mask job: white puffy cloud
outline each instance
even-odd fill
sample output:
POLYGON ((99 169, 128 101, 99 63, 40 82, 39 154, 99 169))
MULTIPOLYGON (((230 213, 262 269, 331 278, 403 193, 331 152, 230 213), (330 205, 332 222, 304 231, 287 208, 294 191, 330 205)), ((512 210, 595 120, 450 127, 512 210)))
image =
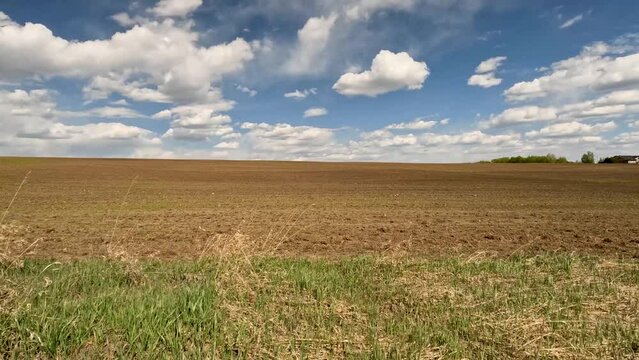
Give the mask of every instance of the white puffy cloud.
POLYGON ((471 131, 449 134, 439 134, 430 132, 422 133, 413 133, 402 135, 397 135, 385 128, 363 133, 360 141, 350 141, 348 154, 351 159, 360 159, 394 161, 424 161, 447 162, 475 160, 479 160, 506 153, 511 153, 517 149, 521 149, 524 145, 520 134, 515 133, 491 135, 480 131, 471 131))
POLYGON ((190 141, 201 141, 210 140, 216 137, 223 137, 234 133, 234 129, 230 124, 232 120, 229 115, 216 113, 216 109, 210 106, 204 105, 184 105, 160 112, 154 115, 154 119, 165 119, 170 117, 172 119, 170 128, 163 136, 163 138, 170 139, 190 141))
POLYGON ((371 69, 360 73, 347 73, 342 75, 332 88, 342 95, 351 96, 361 95, 373 97, 390 92, 402 89, 415 90, 421 89, 425 80, 429 74, 429 70, 425 62, 421 62, 415 61, 407 52, 394 53, 387 50, 383 50, 373 59, 371 69))
POLYGON ((429 133, 422 135, 420 140, 424 145, 429 146, 456 145, 516 145, 520 143, 519 141, 521 136, 518 134, 508 134, 490 135, 478 130, 456 134, 437 134, 429 133))
POLYGON ((479 86, 485 88, 487 88, 499 85, 502 81, 502 79, 496 77, 495 73, 488 73, 484 74, 475 74, 471 76, 468 80, 468 85, 475 86, 479 86))
POLYGON ((507 58, 504 56, 500 56, 498 57, 493 57, 481 62, 477 67, 474 74, 468 80, 468 85, 475 86, 479 86, 485 88, 496 86, 502 83, 502 79, 496 77, 496 71, 507 58))
POLYGON ((170 110, 166 109, 161 111, 160 111, 153 115, 152 118, 155 119, 161 120, 164 119, 169 119, 172 117, 172 113, 170 110))
POLYGON ((0 28, 0 78, 11 79, 38 76, 54 76, 94 78, 84 92, 88 99, 100 99, 115 91, 136 101, 175 101, 179 102, 206 101, 213 82, 217 81, 224 75, 241 70, 254 56, 252 46, 240 37, 228 43, 205 47, 197 46, 198 34, 190 29, 189 25, 179 26, 171 19, 160 21, 147 21, 123 32, 115 33, 109 40, 71 41, 55 36, 45 25, 29 23, 22 25, 11 23, 0 28))
POLYGON ((418 140, 417 136, 410 134, 404 135, 393 135, 385 137, 381 136, 367 139, 369 140, 366 144, 366 146, 371 147, 383 147, 381 148, 390 147, 396 147, 413 145, 417 144, 418 140))
POLYGON ((121 26, 124 27, 131 27, 134 25, 145 23, 146 19, 139 17, 132 17, 127 13, 122 12, 124 13, 118 13, 110 17, 113 20, 121 26))
POLYGON ((436 146, 467 145, 502 145, 510 143, 511 145, 519 142, 521 135, 517 133, 492 135, 479 131, 472 131, 455 134, 440 134, 428 132, 415 135, 411 134, 398 136, 387 130, 389 126, 383 129, 362 133, 362 138, 366 140, 373 140, 378 146, 405 145, 436 146))
POLYGON ((249 146, 252 150, 258 150, 253 154, 257 157, 259 153, 271 158, 321 158, 324 154, 333 154, 336 150, 334 135, 334 131, 331 129, 308 126, 295 126, 284 123, 273 124, 261 123, 247 123, 242 123, 241 128, 248 132, 243 136, 248 140, 249 146))
POLYGON ((559 29, 563 29, 568 28, 583 20, 584 17, 583 14, 581 14, 569 19, 562 24, 559 29))
POLYGON ((304 113, 304 118, 315 117, 319 117, 324 116, 328 114, 328 110, 324 108, 320 107, 315 107, 307 109, 304 113))
POLYGON ((480 122, 480 128, 490 128, 529 123, 552 121, 557 119, 557 110, 551 107, 525 106, 524 107, 510 108, 497 115, 492 116, 487 120, 480 122))
POLYGON ((6 141, 10 143, 10 139, 19 132, 44 129, 55 120, 58 110, 51 91, 43 89, 36 89, 28 91, 18 89, 11 91, 0 89, 0 116, 2 124, 2 131, 0 131, 0 143, 6 141))
POLYGON ((128 73, 121 74, 115 73, 110 73, 103 76, 100 75, 93 77, 89 83, 83 88, 83 95, 86 100, 91 101, 106 99, 114 93, 119 94, 134 101, 142 102, 171 103, 170 97, 156 89, 148 87, 150 82, 138 81, 127 81, 128 73))
POLYGON ((339 15, 334 13, 325 17, 314 17, 309 19, 304 26, 298 32, 298 42, 291 55, 290 59, 285 63, 284 67, 285 71, 291 74, 297 75, 301 74, 314 73, 322 70, 325 64, 324 53, 330 39, 331 31, 339 15))
POLYGON ((394 123, 389 125, 385 127, 385 129, 394 130, 423 130, 430 129, 436 126, 439 122, 432 120, 416 119, 410 122, 394 123))
POLYGON ((8 15, 1 11, 0 12, 0 27, 11 25, 15 25, 15 24, 10 18, 8 15))
POLYGON ((54 92, 44 89, 38 89, 27 91, 19 89, 10 91, 0 89, 0 111, 3 129, 0 133, 0 151, 5 154, 14 155, 41 155, 122 156, 130 156, 138 149, 159 148, 162 141, 151 131, 138 127, 114 122, 68 125, 63 123, 63 118, 106 117, 138 117, 138 113, 132 112, 126 108, 104 107, 77 112, 60 110, 57 106, 54 92))
POLYGON ((240 85, 237 85, 236 88, 239 91, 247 94, 251 97, 255 97, 258 93, 256 90, 248 88, 248 87, 240 85))
POLYGON ((188 15, 194 11, 202 5, 203 1, 201 0, 162 0, 157 3, 157 5, 153 8, 148 11, 156 16, 161 17, 184 17, 188 15))
POLYGON ((625 104, 639 104, 639 90, 621 90, 613 92, 601 97, 594 102, 595 105, 600 106, 605 106, 625 104))
POLYGON ((483 61, 479 64, 475 70, 476 73, 480 74, 482 73, 495 72, 507 58, 507 57, 503 56, 499 56, 497 57, 493 57, 483 61))
POLYGON ((291 98, 297 100, 301 100, 313 95, 317 95, 317 90, 316 88, 312 88, 310 89, 296 90, 291 92, 285 93, 284 96, 286 98, 291 98))
POLYGON ((635 114, 639 114, 639 91, 635 90, 619 90, 614 91, 595 99, 576 103, 570 103, 559 106, 542 107, 535 105, 511 108, 505 110, 500 114, 492 116, 488 119, 480 122, 480 128, 493 128, 514 125, 543 122, 572 122, 582 119, 589 119, 621 117, 635 114))
POLYGON ((600 42, 584 48, 580 54, 574 57, 554 63, 547 74, 538 78, 529 81, 517 83, 504 92, 508 101, 523 101, 535 99, 547 98, 551 96, 560 98, 568 95, 572 97, 586 95, 595 92, 618 90, 639 86, 639 53, 625 54, 633 49, 627 45, 609 44, 600 42))
POLYGON ((604 123, 600 123, 591 125, 573 121, 572 122, 553 124, 542 128, 538 130, 531 131, 526 133, 526 136, 530 138, 545 137, 579 137, 593 135, 597 135, 603 132, 611 131, 617 128, 616 123, 612 121, 604 123))
POLYGON ((93 140, 120 140, 143 139, 155 142, 159 141, 153 135, 151 131, 134 126, 130 126, 120 123, 93 123, 82 125, 66 125, 59 123, 54 123, 48 128, 39 132, 24 132, 18 133, 17 137, 40 139, 58 139, 87 142, 93 140))

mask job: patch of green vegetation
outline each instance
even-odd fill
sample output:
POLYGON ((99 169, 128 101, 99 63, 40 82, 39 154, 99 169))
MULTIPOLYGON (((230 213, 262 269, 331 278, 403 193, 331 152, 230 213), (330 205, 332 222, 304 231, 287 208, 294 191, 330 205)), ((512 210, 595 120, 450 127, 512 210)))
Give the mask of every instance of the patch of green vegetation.
POLYGON ((550 255, 504 259, 473 257, 432 261, 403 259, 354 258, 336 260, 271 258, 129 263, 107 260, 87 260, 61 264, 27 260, 22 268, 1 266, 0 358, 318 358, 381 359, 438 358, 619 358, 636 356, 639 351, 639 263, 635 261, 611 261, 598 258, 550 255))
POLYGON ((569 163, 566 157, 558 157, 553 154, 548 154, 546 155, 532 155, 524 157, 520 156, 512 157, 504 157, 491 160, 492 163, 569 163))

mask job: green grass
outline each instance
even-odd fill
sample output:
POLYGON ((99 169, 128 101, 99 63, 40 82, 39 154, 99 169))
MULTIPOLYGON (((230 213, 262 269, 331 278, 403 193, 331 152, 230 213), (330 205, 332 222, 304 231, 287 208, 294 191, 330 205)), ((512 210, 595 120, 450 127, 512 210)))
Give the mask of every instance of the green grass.
POLYGON ((399 359, 422 358, 480 359, 511 358, 631 358, 639 355, 639 263, 635 261, 612 261, 596 258, 552 255, 506 259, 464 258, 437 260, 354 258, 336 260, 268 258, 242 260, 127 263, 109 260, 87 260, 61 264, 27 260, 22 268, 1 266, 0 358, 304 358, 399 359))

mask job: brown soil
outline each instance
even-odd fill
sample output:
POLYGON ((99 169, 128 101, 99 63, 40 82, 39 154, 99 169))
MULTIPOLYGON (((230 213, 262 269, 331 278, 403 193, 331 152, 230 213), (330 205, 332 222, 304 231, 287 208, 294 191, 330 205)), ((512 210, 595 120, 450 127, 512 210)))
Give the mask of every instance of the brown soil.
POLYGON ((415 255, 436 257, 484 251, 501 256, 559 251, 614 256, 639 257, 639 167, 630 165, 488 164, 434 165, 397 164, 201 161, 59 159, 0 158, 0 204, 8 205, 26 172, 32 172, 4 221, 0 238, 32 242, 40 238, 33 257, 64 259, 103 256, 108 243, 121 242, 131 254, 141 257, 186 258, 198 256, 206 240, 217 234, 241 234, 257 241, 268 236, 285 239, 277 251, 286 255, 327 256, 406 251, 415 255), (137 176, 125 201, 125 194, 137 176))

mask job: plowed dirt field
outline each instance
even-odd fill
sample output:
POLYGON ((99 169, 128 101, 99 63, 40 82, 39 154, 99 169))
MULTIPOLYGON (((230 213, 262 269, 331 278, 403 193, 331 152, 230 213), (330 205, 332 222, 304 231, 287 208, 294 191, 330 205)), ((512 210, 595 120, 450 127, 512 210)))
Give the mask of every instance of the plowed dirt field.
POLYGON ((530 164, 467 164, 445 165, 343 163, 133 160, 58 159, 2 158, 0 162, 0 203, 5 211, 27 171, 31 172, 2 223, 0 236, 12 246, 23 246, 38 241, 29 252, 31 257, 66 259, 104 256, 107 243, 119 242, 132 254, 142 258, 155 257, 165 259, 198 257, 209 238, 219 235, 236 235, 256 240, 277 239, 277 253, 294 256, 336 256, 401 252, 430 257, 480 253, 504 256, 553 252, 639 257, 639 167, 630 165, 530 164))

